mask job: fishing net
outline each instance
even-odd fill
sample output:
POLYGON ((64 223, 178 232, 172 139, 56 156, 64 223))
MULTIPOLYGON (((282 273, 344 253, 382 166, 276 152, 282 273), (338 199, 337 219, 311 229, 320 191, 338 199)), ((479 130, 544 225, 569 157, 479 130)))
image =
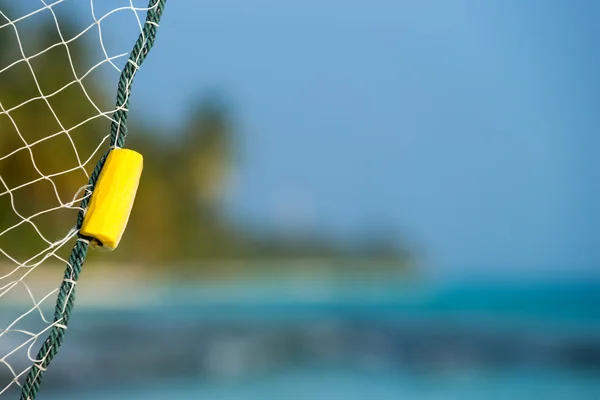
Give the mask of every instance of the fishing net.
POLYGON ((14 398, 21 392, 21 399, 33 399, 39 391, 42 377, 63 341, 75 299, 75 288, 90 242, 79 233, 87 205, 107 154, 125 143, 131 83, 154 42, 166 0, 144 0, 143 4, 130 0, 62 0, 54 1, 26 0, 12 1, 0 0, 0 398, 14 398))

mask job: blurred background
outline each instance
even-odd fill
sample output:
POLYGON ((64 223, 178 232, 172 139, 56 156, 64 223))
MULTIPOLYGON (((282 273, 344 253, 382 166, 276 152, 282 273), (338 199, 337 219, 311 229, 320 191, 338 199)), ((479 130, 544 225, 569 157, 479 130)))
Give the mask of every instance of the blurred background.
MULTIPOLYGON (((598 48, 600 4, 594 1, 428 1, 374 0, 367 1, 168 1, 155 46, 136 77, 131 97, 128 147, 144 154, 144 172, 128 228, 116 252, 90 252, 77 289, 77 302, 64 345, 45 376, 40 399, 408 399, 599 399, 600 391, 600 161, 595 157, 600 145, 600 54, 598 48)), ((51 320, 55 297, 42 298, 60 285, 72 241, 35 269, 24 267, 76 224, 76 205, 67 206, 105 150, 120 69, 139 32, 147 1, 114 0, 41 2, 0 0, 0 276, 0 322, 3 330, 37 303, 51 320)), ((25 348, 9 353, 29 338, 18 331, 0 336, 2 388, 13 378, 8 365, 20 371, 29 365, 25 348)), ((46 326, 37 310, 18 321, 22 329, 37 333, 46 326)), ((2 396, 16 398, 14 386, 2 396)), ((37 353, 43 334, 30 352, 37 353)))

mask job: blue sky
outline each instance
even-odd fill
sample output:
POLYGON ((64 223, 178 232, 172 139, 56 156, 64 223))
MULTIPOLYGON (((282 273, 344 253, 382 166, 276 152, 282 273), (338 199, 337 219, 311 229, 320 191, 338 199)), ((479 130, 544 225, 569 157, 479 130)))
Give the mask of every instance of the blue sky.
POLYGON ((411 238, 426 250, 424 262, 442 269, 471 268, 498 270, 580 268, 593 269, 600 264, 600 209, 598 205, 600 164, 595 154, 600 147, 600 53, 598 49, 600 3, 592 0, 422 1, 379 0, 359 1, 325 0, 286 1, 270 0, 169 1, 156 46, 135 85, 131 118, 146 118, 166 127, 187 116, 190 99, 213 87, 224 92, 232 103, 239 129, 241 157, 227 203, 233 215, 243 220, 272 227, 315 228, 350 237, 372 228, 391 227, 411 238))

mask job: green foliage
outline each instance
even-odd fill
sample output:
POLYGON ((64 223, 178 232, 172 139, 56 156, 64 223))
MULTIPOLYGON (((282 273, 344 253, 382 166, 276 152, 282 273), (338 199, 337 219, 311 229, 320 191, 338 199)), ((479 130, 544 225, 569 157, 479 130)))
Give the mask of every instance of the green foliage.
MULTIPOLYGON (((86 43, 79 40, 66 45, 56 46, 26 62, 21 50, 15 31, 10 25, 0 29, 0 116, 0 232, 11 229, 0 236, 0 247, 20 261, 28 260, 46 247, 42 237, 51 242, 55 241, 74 225, 74 211, 65 209, 49 212, 44 212, 68 203, 87 179, 84 165, 85 157, 90 157, 108 127, 108 118, 95 118, 78 129, 74 127, 99 114, 86 95, 82 85, 77 82, 69 58, 73 60, 75 68, 85 55, 86 43), (32 223, 26 222, 14 227, 26 217, 32 223)), ((25 34, 19 30, 19 36, 25 56, 30 57, 60 41, 54 21, 50 20, 47 24, 36 26, 25 34), (24 37, 38 38, 40 42, 28 41, 24 37)), ((92 93, 94 102, 109 105, 102 98, 107 98, 101 87, 84 80, 85 89, 92 93)), ((61 26, 62 33, 77 31, 67 20, 63 20, 61 26)), ((10 11, 3 4, 0 8, 4 14, 10 15, 10 11)))
MULTIPOLYGON (((13 30, 5 27, 0 32, 0 112, 0 168, 0 233, 20 222, 24 218, 30 218, 43 236, 52 241, 60 237, 75 224, 76 210, 60 210, 38 215, 42 211, 52 209, 70 201, 78 190, 88 182, 85 171, 90 172, 101 154, 93 152, 109 132, 111 121, 101 116, 88 97, 105 110, 110 109, 114 94, 106 91, 112 85, 101 85, 91 78, 86 78, 81 86, 74 78, 84 72, 81 66, 86 64, 87 44, 79 39, 67 45, 60 45, 32 59, 31 66, 24 62, 13 30)), ((154 264, 175 260, 264 259, 319 257, 334 260, 355 259, 361 255, 345 246, 312 235, 290 242, 231 224, 221 213, 223 186, 234 159, 235 134, 227 108, 214 98, 199 100, 181 132, 168 132, 178 140, 168 140, 147 126, 133 127, 126 146, 141 152, 145 159, 144 171, 129 225, 119 249, 109 254, 91 252, 90 257, 154 264)), ((15 229, 0 235, 0 247, 22 262, 47 247, 31 224, 23 223, 15 229)), ((31 54, 60 42, 54 21, 32 28, 26 36, 41 39, 39 43, 31 43, 31 54)), ((372 246, 363 256, 403 263, 407 254, 383 246, 372 246)), ((72 38, 78 29, 64 17, 61 21, 61 31, 72 38)), ((0 10, 9 14, 5 6, 0 4, 0 10)))

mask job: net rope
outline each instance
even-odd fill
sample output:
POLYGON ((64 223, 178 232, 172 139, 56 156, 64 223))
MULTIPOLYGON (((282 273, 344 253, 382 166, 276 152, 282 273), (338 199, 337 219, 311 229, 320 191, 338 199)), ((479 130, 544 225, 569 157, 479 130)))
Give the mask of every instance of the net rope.
MULTIPOLYGON (((166 0, 152 0, 137 7, 132 0, 123 1, 124 5, 99 13, 100 0, 90 0, 88 11, 93 21, 71 37, 63 32, 58 10, 67 0, 47 1, 39 0, 36 7, 15 17, 0 0, 0 316, 0 398, 14 391, 20 391, 22 400, 33 400, 39 391, 43 376, 63 342, 75 300, 75 288, 90 245, 89 239, 79 233, 88 203, 107 155, 114 148, 123 147, 127 136, 127 121, 132 81, 154 43, 166 0), (106 47, 103 25, 114 16, 123 13, 133 14, 140 33, 131 51, 115 54, 106 47), (119 72, 116 106, 102 105, 88 89, 93 75, 104 66, 119 72), (27 52, 27 34, 21 24, 41 17, 52 20, 58 39, 35 52, 27 52), (75 43, 93 33, 101 57, 83 69, 79 66, 72 49, 75 43), (59 49, 66 57, 63 67, 55 69, 36 61, 59 49), (8 52, 1 36, 12 36, 16 56, 13 61, 2 62, 2 55, 8 52), (51 263, 66 265, 62 282, 58 278, 59 269, 53 269, 34 280, 35 274, 51 263), (67 154, 68 148, 75 160, 70 167, 57 170, 57 160, 67 154), (74 89, 79 93, 68 106, 58 107, 55 99, 67 96, 74 89), (32 80, 31 91, 24 90, 16 83, 26 75, 32 80), (65 71, 69 79, 56 86, 57 76, 65 71), (107 133, 92 137, 87 133, 101 128, 107 133), (88 106, 86 112, 72 111, 84 103, 88 106), (49 279, 54 287, 42 288, 49 279), (67 246, 74 241, 70 256, 67 246), (46 124, 57 128, 51 132, 46 124), (84 146, 89 154, 82 155, 84 146), (49 317, 52 307, 54 311, 53 317, 49 317), (78 118, 64 117, 77 114, 78 118), (10 92, 13 83, 17 89, 10 92), (42 289, 44 295, 35 295, 42 289), (51 82, 55 87, 48 91, 51 82), (48 221, 61 222, 54 225, 48 221)), ((39 37, 34 42, 44 42, 45 37, 39 37)))

